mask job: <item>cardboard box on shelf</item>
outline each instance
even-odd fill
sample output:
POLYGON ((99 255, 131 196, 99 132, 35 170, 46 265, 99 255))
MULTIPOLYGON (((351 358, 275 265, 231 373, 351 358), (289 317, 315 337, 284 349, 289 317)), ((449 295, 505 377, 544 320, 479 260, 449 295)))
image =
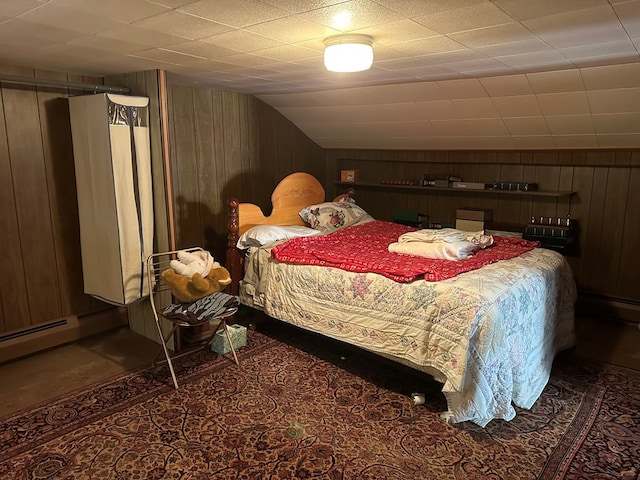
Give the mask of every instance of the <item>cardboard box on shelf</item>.
POLYGON ((486 221, 491 221, 493 218, 493 211, 494 210, 490 209, 471 207, 465 207, 456 210, 456 218, 465 220, 486 221))
POLYGON ((471 220, 461 219, 456 219, 455 228, 459 230, 467 231, 472 232, 476 232, 484 230, 484 221, 471 220))

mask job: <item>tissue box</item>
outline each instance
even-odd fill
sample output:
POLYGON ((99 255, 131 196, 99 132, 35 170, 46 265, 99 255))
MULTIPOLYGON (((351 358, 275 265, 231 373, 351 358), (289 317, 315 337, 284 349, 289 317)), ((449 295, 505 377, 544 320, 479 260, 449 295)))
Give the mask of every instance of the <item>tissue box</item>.
MULTIPOLYGON (((247 341, 247 331, 246 327, 236 324, 232 325, 228 325, 229 333, 234 348, 237 350, 246 345, 247 341)), ((225 330, 221 328, 214 336, 211 346, 211 351, 223 355, 230 353, 231 351, 225 330)))

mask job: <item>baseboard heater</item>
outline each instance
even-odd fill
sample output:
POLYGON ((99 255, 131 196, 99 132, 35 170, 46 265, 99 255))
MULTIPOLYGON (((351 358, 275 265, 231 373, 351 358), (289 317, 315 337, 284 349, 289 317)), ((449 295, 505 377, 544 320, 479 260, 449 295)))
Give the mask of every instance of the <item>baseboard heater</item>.
POLYGON ((640 302, 636 300, 608 296, 583 290, 578 291, 578 301, 576 307, 577 311, 583 314, 594 314, 612 319, 621 320, 627 322, 640 323, 640 302))
POLYGON ((44 350, 78 340, 78 339, 118 327, 127 325, 128 319, 126 309, 116 308, 111 308, 106 310, 91 313, 80 317, 72 315, 24 328, 6 332, 0 334, 0 363, 19 358, 44 350))
POLYGON ((37 333, 54 329, 68 325, 68 320, 66 318, 56 321, 32 327, 22 330, 12 332, 0 335, 0 343, 11 340, 23 337, 37 333))

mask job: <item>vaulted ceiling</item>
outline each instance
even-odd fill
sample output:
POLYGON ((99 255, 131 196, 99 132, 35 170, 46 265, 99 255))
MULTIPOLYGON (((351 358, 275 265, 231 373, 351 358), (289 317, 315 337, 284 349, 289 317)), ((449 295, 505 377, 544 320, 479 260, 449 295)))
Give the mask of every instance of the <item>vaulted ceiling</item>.
POLYGON ((640 147, 640 0, 127 0, 1 0, 0 5, 0 61, 5 64, 96 76, 164 68, 175 83, 253 94, 284 114, 311 138, 325 148, 453 149, 538 149, 640 147), (339 33, 363 33, 374 37, 374 65, 369 71, 346 74, 330 73, 323 68, 323 39, 339 33))

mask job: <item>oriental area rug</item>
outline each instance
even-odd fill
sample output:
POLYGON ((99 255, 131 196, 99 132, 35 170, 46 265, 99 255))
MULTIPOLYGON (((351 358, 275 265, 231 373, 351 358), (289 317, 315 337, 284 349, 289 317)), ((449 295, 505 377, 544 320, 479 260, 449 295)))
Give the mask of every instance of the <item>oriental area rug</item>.
POLYGON ((435 480, 454 479, 635 479, 640 477, 640 372, 606 364, 583 364, 573 359, 570 351, 557 357, 551 380, 532 410, 520 410, 511 422, 493 421, 484 429, 469 423, 449 425, 439 415, 447 407, 439 385, 427 376, 342 344, 279 324, 266 330, 249 331, 247 346, 238 351, 241 366, 207 351, 183 357, 176 364, 181 389, 174 390, 166 367, 154 367, 112 378, 0 420, 0 479, 114 479, 125 480, 172 479, 188 480, 225 479, 435 480), (426 403, 414 406, 411 392, 425 392, 426 403))

